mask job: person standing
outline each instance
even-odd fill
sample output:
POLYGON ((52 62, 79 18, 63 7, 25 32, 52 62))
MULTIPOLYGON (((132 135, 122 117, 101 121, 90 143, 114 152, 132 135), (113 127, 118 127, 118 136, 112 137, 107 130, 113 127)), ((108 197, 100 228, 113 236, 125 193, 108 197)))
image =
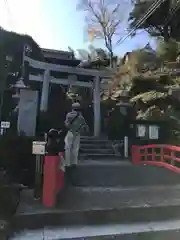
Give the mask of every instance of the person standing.
POLYGON ((72 104, 72 111, 70 112, 66 115, 65 126, 66 126, 68 130, 67 134, 65 138, 65 165, 67 173, 71 179, 72 173, 72 169, 74 169, 78 163, 78 157, 80 145, 80 135, 85 132, 88 132, 88 126, 81 112, 81 107, 79 103, 77 102, 76 102, 72 104))

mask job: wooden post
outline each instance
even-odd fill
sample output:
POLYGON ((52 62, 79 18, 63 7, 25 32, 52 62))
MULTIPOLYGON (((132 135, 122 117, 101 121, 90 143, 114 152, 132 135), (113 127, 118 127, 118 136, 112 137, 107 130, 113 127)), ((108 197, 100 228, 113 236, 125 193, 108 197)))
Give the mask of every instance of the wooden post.
POLYGON ((42 183, 43 167, 43 160, 44 156, 40 155, 36 155, 36 165, 35 180, 34 196, 34 199, 39 199, 41 198, 42 190, 42 183))

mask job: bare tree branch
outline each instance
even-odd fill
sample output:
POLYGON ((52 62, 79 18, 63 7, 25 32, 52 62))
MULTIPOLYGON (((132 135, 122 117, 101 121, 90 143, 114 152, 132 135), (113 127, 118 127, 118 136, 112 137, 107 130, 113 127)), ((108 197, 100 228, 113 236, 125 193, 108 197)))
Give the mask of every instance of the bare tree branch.
POLYGON ((113 47, 116 42, 114 38, 118 35, 121 34, 121 31, 123 19, 124 2, 120 3, 119 2, 121 1, 113 0, 79 0, 78 9, 82 11, 86 12, 86 22, 88 29, 91 29, 94 34, 94 39, 100 39, 104 40, 105 47, 106 47, 109 53, 111 60, 112 60, 114 55, 113 51, 113 47))

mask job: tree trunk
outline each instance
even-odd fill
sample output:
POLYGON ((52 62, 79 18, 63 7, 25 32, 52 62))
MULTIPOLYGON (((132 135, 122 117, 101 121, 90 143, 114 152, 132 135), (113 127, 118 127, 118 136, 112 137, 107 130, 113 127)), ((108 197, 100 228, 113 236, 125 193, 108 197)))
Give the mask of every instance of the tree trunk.
POLYGON ((107 36, 106 38, 105 36, 105 44, 107 49, 109 53, 110 63, 110 68, 113 68, 113 56, 114 58, 112 43, 112 39, 111 38, 107 36))
POLYGON ((112 50, 110 50, 110 67, 113 68, 113 57, 114 55, 112 50))

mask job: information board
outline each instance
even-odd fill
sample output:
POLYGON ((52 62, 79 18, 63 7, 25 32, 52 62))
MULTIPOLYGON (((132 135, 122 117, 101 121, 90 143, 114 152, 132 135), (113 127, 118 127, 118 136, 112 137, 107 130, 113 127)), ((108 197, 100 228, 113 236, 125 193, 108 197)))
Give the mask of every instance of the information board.
POLYGON ((149 139, 156 139, 154 140, 159 139, 159 127, 155 125, 151 126, 149 126, 149 139))
POLYGON ((33 141, 32 148, 32 154, 37 155, 45 155, 45 148, 46 142, 44 141, 33 141))

